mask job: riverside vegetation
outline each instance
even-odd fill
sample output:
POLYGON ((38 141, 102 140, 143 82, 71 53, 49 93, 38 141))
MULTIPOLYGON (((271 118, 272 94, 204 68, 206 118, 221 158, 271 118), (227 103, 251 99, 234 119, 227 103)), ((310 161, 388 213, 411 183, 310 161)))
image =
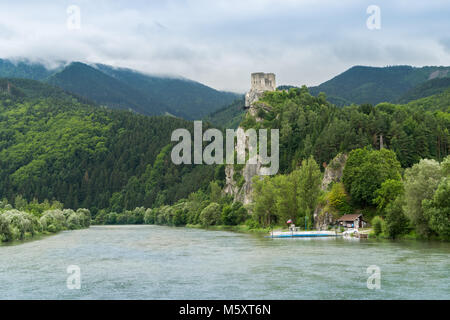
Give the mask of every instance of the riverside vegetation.
POLYGON ((70 209, 63 209, 63 205, 57 201, 40 203, 36 200, 28 202, 20 196, 16 196, 14 207, 5 200, 0 201, 0 242, 29 239, 40 234, 49 234, 58 232, 64 230, 72 230, 86 228, 90 227, 91 217, 89 209, 79 209, 75 211, 70 209))
MULTIPOLYGON (((449 239, 449 158, 450 138, 449 91, 401 105, 389 103, 353 105, 341 108, 330 103, 324 94, 313 97, 305 87, 267 93, 257 104, 257 118, 247 114, 239 125, 245 129, 252 128, 280 129, 280 173, 273 177, 255 178, 252 204, 245 207, 222 193, 225 182, 225 165, 190 165, 176 166, 170 160, 170 134, 176 128, 186 128, 192 132, 192 122, 170 117, 147 117, 124 111, 101 108, 84 99, 45 84, 30 80, 5 79, 0 82, 0 197, 13 204, 19 194, 29 203, 38 203, 50 199, 65 204, 57 208, 47 208, 32 219, 29 212, 23 215, 32 226, 38 218, 44 231, 42 220, 47 210, 60 210, 66 220, 51 230, 70 228, 66 221, 72 214, 64 214, 63 208, 89 208, 93 222, 99 224, 128 224, 151 223, 173 225, 201 225, 207 227, 224 225, 253 230, 284 224, 288 217, 301 226, 306 219, 309 229, 314 226, 314 210, 321 204, 321 215, 326 211, 337 217, 345 213, 362 212, 367 219, 375 218, 373 222, 375 235, 394 238, 405 236, 449 239), (323 167, 340 153, 349 154, 342 181, 331 184, 328 190, 320 190, 323 167), (384 148, 379 145, 383 136, 384 148)), ((1 213, 3 225, 14 223, 10 207, 1 213)), ((236 165, 235 181, 242 182, 242 167, 236 165)), ((22 238, 33 231, 16 231, 22 238)))

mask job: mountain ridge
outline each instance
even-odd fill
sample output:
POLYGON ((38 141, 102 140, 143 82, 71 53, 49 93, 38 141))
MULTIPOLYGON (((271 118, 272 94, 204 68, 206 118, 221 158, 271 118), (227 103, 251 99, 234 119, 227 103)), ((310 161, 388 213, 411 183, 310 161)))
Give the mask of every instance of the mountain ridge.
POLYGON ((54 68, 47 68, 43 63, 26 61, 14 61, 6 59, 0 59, 0 78, 20 78, 36 80, 49 83, 99 104, 113 108, 129 110, 146 115, 158 115, 169 114, 190 120, 200 119, 209 114, 232 103, 240 94, 216 90, 193 80, 178 77, 149 75, 142 72, 126 68, 118 68, 102 64, 75 62, 66 63, 54 68))

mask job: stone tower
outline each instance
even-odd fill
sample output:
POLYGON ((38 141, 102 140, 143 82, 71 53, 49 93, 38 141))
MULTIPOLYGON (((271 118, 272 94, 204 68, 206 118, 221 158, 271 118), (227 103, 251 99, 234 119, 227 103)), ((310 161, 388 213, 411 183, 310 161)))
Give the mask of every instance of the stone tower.
POLYGON ((276 88, 275 75, 274 73, 264 73, 261 72, 257 73, 251 73, 251 87, 250 91, 246 94, 245 99, 245 108, 250 108, 251 104, 256 101, 262 96, 265 91, 275 91, 276 88))

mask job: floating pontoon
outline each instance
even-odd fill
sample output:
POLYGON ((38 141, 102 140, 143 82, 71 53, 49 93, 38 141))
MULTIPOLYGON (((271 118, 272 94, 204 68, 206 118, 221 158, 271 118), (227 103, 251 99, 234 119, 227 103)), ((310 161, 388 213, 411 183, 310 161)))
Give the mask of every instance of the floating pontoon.
POLYGON ((339 235, 334 231, 304 231, 292 230, 290 231, 271 231, 269 236, 267 237, 278 238, 283 238, 302 237, 334 237, 339 235))

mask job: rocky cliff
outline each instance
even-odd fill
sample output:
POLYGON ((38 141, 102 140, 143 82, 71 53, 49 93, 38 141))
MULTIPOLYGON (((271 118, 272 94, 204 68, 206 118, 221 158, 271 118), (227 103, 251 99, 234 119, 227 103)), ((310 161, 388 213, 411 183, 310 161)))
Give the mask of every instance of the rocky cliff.
MULTIPOLYGON (((344 168, 349 155, 340 153, 326 166, 321 187, 323 191, 328 190, 331 183, 341 182, 344 168)), ((327 230, 328 226, 334 223, 336 218, 331 211, 328 201, 323 202, 325 203, 319 203, 316 208, 314 212, 314 227, 318 230, 327 230)))

